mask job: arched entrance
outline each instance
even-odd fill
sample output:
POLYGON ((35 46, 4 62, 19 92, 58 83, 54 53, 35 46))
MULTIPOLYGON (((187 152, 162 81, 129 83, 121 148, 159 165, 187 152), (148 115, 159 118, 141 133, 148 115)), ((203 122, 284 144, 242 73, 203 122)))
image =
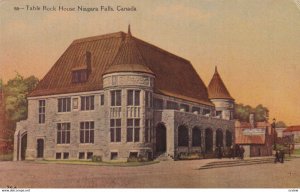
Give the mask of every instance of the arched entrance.
POLYGON ((161 153, 166 151, 166 128, 164 124, 163 123, 159 123, 156 127, 156 152, 160 152, 161 153))
POLYGON ((216 132, 216 147, 223 146, 223 131, 220 129, 219 128, 216 132))
POLYGON ((44 139, 37 139, 37 158, 43 158, 44 156, 44 139))
POLYGON ((232 145, 232 133, 230 131, 226 130, 226 146, 229 147, 232 145))
POLYGON ((205 152, 208 153, 212 152, 213 150, 213 134, 212 129, 208 128, 206 129, 205 130, 205 152))
POLYGON ((201 131, 199 127, 194 127, 192 130, 192 146, 197 146, 197 147, 201 146, 201 131))
POLYGON ((26 156, 27 142, 27 133, 23 133, 25 134, 22 134, 21 139, 21 148, 20 151, 21 149, 20 157, 21 155, 20 160, 25 160, 26 156))
POLYGON ((188 136, 188 128, 186 126, 182 125, 181 124, 178 128, 178 146, 188 146, 189 139, 188 136))

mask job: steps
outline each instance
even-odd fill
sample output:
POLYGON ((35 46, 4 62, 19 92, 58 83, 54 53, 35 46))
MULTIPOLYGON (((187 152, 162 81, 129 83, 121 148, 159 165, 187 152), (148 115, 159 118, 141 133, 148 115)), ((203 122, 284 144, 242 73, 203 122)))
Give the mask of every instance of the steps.
POLYGON ((169 161, 169 160, 173 161, 174 160, 173 157, 172 157, 165 152, 163 153, 161 153, 156 156, 155 159, 161 161, 169 161))
MULTIPOLYGON (((269 157, 267 158, 253 159, 237 160, 239 159, 235 160, 217 161, 212 162, 208 163, 205 165, 199 168, 199 170, 205 169, 222 168, 228 167, 243 166, 253 165, 262 164, 274 163, 274 159, 273 157, 269 157)), ((290 159, 285 159, 285 161, 290 161, 290 159)))

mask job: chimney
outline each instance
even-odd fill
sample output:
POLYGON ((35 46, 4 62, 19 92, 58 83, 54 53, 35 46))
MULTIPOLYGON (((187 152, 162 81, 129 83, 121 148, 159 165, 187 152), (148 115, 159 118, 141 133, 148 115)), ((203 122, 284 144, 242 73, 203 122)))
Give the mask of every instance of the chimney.
POLYGON ((92 62, 91 58, 92 60, 91 56, 91 52, 90 51, 86 51, 86 53, 85 58, 86 56, 85 60, 86 59, 85 63, 86 61, 86 65, 87 67, 88 73, 91 73, 92 69, 92 62))
POLYGON ((251 128, 254 128, 255 126, 255 113, 251 112, 249 115, 249 121, 251 125, 251 128))

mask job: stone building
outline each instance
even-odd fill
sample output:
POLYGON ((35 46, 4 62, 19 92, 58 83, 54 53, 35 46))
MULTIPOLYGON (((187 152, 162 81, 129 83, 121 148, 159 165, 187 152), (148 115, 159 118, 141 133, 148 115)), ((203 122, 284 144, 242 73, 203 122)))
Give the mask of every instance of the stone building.
POLYGON ((292 136, 293 136, 294 146, 295 149, 300 149, 300 125, 294 125, 287 127, 283 132, 283 137, 292 136))
POLYGON ((234 142, 234 122, 232 118, 233 105, 234 101, 227 90, 217 71, 213 78, 209 97, 207 88, 189 61, 132 36, 129 28, 128 33, 120 32, 75 40, 72 43, 40 82, 35 90, 28 95, 28 119, 17 124, 14 143, 14 160, 31 159, 90 159, 93 155, 101 156, 103 160, 125 160, 129 157, 141 156, 151 158, 156 157, 161 154, 175 158, 181 153, 188 153, 199 152, 212 153, 216 145, 229 146, 234 142))

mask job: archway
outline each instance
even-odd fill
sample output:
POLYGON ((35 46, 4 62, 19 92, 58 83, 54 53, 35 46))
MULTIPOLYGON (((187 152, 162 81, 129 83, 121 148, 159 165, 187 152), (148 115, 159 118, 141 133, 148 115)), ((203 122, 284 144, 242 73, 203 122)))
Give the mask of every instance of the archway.
POLYGON ((197 146, 197 147, 201 146, 201 131, 199 127, 194 127, 192 130, 192 146, 197 146))
POLYGON ((208 153, 212 152, 213 150, 213 133, 211 128, 207 128, 206 130, 205 128, 205 152, 208 153))
POLYGON ((21 137, 21 160, 25 160, 26 156, 27 142, 27 133, 24 133, 21 137))
POLYGON ((43 158, 44 156, 44 139, 37 139, 37 158, 43 158))
POLYGON ((159 123, 156 127, 156 152, 165 152, 166 150, 166 128, 164 124, 163 123, 159 123))
POLYGON ((182 125, 181 124, 178 128, 178 146, 188 146, 189 137, 188 136, 188 128, 186 126, 182 125))
POLYGON ((223 146, 223 131, 220 129, 219 128, 216 132, 216 147, 223 146))
POLYGON ((232 133, 228 130, 226 130, 226 146, 229 147, 232 145, 232 133))

